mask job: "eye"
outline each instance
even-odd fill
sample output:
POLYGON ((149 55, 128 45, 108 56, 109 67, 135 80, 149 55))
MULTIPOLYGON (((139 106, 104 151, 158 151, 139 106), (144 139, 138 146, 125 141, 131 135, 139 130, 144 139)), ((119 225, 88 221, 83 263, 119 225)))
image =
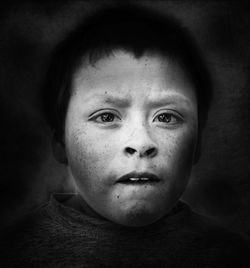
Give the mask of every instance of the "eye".
POLYGON ((174 125, 180 122, 181 122, 181 120, 180 116, 178 116, 173 113, 165 112, 166 113, 162 113, 156 116, 153 121, 156 122, 164 123, 165 124, 170 125, 174 125))
POLYGON ((95 115, 91 118, 89 119, 95 122, 105 124, 114 123, 121 120, 120 119, 116 114, 109 112, 105 112, 95 115))
POLYGON ((96 121, 105 122, 113 122, 115 118, 115 115, 110 113, 104 113, 100 115, 96 118, 96 121))

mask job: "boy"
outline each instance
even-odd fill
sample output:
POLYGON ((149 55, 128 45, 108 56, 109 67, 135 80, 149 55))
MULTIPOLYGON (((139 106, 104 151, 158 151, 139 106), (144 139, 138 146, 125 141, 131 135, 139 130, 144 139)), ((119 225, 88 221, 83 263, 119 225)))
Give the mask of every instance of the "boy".
POLYGON ((232 234, 213 224, 207 219, 193 213, 186 204, 178 201, 187 186, 192 166, 199 158, 201 131, 205 123, 210 100, 210 87, 209 76, 197 49, 187 31, 171 18, 167 18, 147 9, 123 6, 100 11, 87 20, 68 36, 56 49, 52 59, 45 87, 46 114, 50 125, 54 132, 54 152, 57 159, 68 166, 69 175, 76 185, 77 194, 65 200, 58 200, 54 197, 23 222, 15 233, 16 245, 7 247, 13 265, 46 267, 50 266, 76 267, 211 267, 248 267, 247 252, 247 244, 239 235, 232 234))

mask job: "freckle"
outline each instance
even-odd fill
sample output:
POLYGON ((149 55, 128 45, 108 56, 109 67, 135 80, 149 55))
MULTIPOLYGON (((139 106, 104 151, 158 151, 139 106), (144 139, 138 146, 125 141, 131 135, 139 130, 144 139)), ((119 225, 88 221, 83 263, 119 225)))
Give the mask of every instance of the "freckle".
POLYGON ((117 195, 118 200, 119 199, 119 195, 117 195))

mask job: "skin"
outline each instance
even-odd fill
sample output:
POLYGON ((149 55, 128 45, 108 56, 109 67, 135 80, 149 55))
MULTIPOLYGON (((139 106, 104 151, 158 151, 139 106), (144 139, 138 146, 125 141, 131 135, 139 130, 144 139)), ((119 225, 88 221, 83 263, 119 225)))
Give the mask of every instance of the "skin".
POLYGON ((73 79, 72 95, 69 102, 65 125, 65 145, 69 172, 75 182, 79 194, 78 199, 71 203, 81 207, 94 215, 103 217, 113 222, 127 226, 143 226, 151 224, 170 212, 184 191, 190 175, 197 141, 197 102, 194 87, 178 64, 160 55, 148 53, 138 59, 128 52, 117 50, 111 55, 98 60, 93 66, 86 59, 76 73, 73 79), (133 171, 138 172, 149 172, 158 176, 160 181, 156 183, 129 184, 119 183, 118 179, 122 176, 133 171))

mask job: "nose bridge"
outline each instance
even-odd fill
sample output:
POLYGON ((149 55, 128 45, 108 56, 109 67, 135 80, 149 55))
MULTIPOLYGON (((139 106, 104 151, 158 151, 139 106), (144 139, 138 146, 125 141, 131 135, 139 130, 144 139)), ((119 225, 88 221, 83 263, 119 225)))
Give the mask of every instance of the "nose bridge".
POLYGON ((151 139, 151 136, 148 128, 148 124, 142 120, 135 121, 133 128, 132 126, 131 136, 130 136, 132 140, 136 140, 139 144, 140 140, 142 142, 144 142, 151 139))
POLYGON ((125 145, 125 149, 127 153, 132 154, 136 153, 141 156, 148 155, 154 155, 157 150, 157 146, 150 131, 150 128, 148 124, 145 119, 144 119, 139 116, 135 117, 134 117, 128 128, 129 130, 128 137, 127 141, 125 145))

